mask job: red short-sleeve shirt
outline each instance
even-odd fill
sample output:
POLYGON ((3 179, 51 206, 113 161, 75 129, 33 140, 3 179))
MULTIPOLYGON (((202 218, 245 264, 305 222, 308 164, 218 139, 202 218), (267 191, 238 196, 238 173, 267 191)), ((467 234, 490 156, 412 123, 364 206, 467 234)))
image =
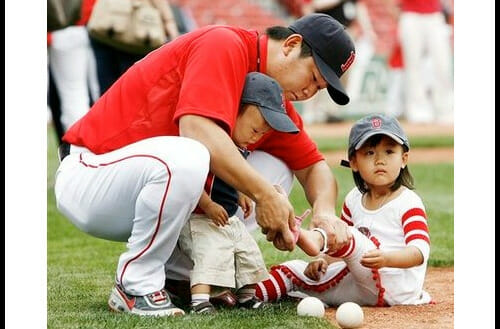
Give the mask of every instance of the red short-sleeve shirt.
MULTIPOLYGON (((105 153, 146 138, 158 136, 179 136, 178 120, 182 116, 188 114, 200 115, 214 120, 231 135, 238 112, 241 94, 247 72, 257 71, 257 52, 260 47, 260 72, 266 68, 267 37, 261 37, 257 48, 258 35, 256 31, 224 26, 208 26, 181 36, 153 51, 130 67, 99 99, 85 116, 75 123, 64 136, 63 140, 71 144, 85 147, 97 154, 105 153)), ((253 149, 261 149, 279 157, 293 169, 301 169, 317 161, 322 158, 317 148, 304 131, 296 135, 273 132, 265 136, 253 149)), ((291 103, 287 103, 287 111, 297 125, 302 129, 302 122, 291 103)))

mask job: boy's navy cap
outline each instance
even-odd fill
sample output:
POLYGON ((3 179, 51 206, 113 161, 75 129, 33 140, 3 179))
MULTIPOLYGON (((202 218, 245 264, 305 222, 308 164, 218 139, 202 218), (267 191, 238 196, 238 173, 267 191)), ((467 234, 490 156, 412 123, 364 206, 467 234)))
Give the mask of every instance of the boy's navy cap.
POLYGON ((357 150, 362 147, 365 142, 371 137, 378 134, 382 134, 390 137, 400 144, 406 146, 409 150, 409 141, 398 121, 394 117, 381 114, 376 114, 367 116, 357 121, 350 130, 348 153, 350 155, 357 150))
POLYGON ((301 34, 305 43, 311 47, 315 62, 323 77, 329 84, 327 89, 332 99, 339 105, 344 105, 349 102, 349 98, 342 85, 339 79, 354 61, 355 55, 355 48, 352 40, 345 30, 345 27, 332 17, 326 14, 315 13, 315 14, 306 15, 291 24, 288 28, 296 33, 301 34))
POLYGON ((247 104, 252 104, 257 106, 265 120, 274 130, 287 133, 297 133, 300 131, 288 115, 284 105, 283 92, 276 80, 264 74, 257 72, 252 72, 247 74, 243 91, 241 102, 247 104))

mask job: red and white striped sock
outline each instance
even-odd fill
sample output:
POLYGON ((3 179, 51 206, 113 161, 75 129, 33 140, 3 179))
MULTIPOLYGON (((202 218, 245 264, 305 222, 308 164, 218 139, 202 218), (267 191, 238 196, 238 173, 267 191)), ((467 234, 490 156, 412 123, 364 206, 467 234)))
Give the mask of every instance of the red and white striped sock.
POLYGON ((285 296, 291 290, 293 285, 291 279, 286 276, 283 272, 278 269, 273 269, 269 272, 270 278, 266 280, 262 281, 257 284, 256 291, 255 295, 261 300, 266 302, 271 301, 276 301, 285 296))

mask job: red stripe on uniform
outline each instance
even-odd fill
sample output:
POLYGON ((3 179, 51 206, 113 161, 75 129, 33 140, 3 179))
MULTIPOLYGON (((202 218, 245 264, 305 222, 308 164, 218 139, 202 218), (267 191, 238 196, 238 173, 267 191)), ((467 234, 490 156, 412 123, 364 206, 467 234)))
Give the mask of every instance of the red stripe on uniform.
POLYGON ((425 240, 429 245, 430 243, 430 241, 428 237, 424 235, 420 234, 412 234, 405 239, 405 243, 407 244, 411 241, 417 239, 425 240))
POLYGON ((113 164, 129 159, 139 157, 151 158, 158 161, 164 165, 168 173, 168 179, 165 191, 163 195, 162 200, 160 207, 157 221, 154 232, 147 246, 138 254, 125 263, 122 272, 120 276, 120 284, 123 286, 122 280, 124 275, 124 273, 129 264, 137 259, 147 251, 151 246, 155 239, 160 227, 163 209, 168 192, 171 180, 171 172, 166 162, 159 158, 151 155, 140 154, 138 155, 133 155, 107 163, 103 163, 96 166, 88 164, 83 161, 82 154, 80 154, 80 163, 86 167, 95 168, 107 166, 113 164))
POLYGON ((346 205, 346 204, 344 201, 343 207, 343 211, 350 217, 352 217, 352 215, 350 211, 346 205))
POLYGON ((412 208, 402 215, 402 225, 404 225, 404 222, 411 217, 416 216, 421 216, 427 219, 426 215, 423 209, 419 208, 412 208))
POLYGON ((350 226, 354 226, 353 222, 352 222, 349 220, 342 214, 340 218, 350 226))
POLYGON ((270 275, 272 275, 278 284, 279 285, 280 293, 279 295, 281 296, 285 296, 287 292, 286 286, 284 281, 283 280, 283 279, 277 271, 272 271, 271 270, 270 275))
POLYGON ((404 226, 404 231, 405 235, 409 232, 413 230, 422 230, 428 233, 428 228, 426 223, 422 221, 413 221, 415 222, 411 222, 404 226))
POLYGON ((333 254, 329 254, 329 256, 336 257, 343 257, 341 258, 347 257, 353 252, 355 245, 355 240, 354 238, 350 240, 349 244, 348 244, 333 254))
POLYGON ((341 217, 340 218, 350 226, 354 226, 353 222, 350 219, 352 216, 350 211, 347 207, 344 201, 343 208, 343 213, 341 213, 341 217), (346 216, 344 216, 344 214, 345 212, 346 216), (347 216, 346 218, 347 215, 349 218, 348 220, 347 216))
POLYGON ((274 270, 280 270, 287 278, 291 279, 292 283, 304 289, 318 292, 322 292, 335 286, 350 272, 348 267, 346 266, 337 274, 329 280, 321 284, 315 285, 311 285, 303 281, 302 278, 297 275, 290 269, 284 265, 278 265, 271 268, 274 270))
POLYGON ((351 255, 355 248, 355 239, 353 238, 351 239, 350 248, 347 254, 342 257, 349 257, 351 255))
POLYGON ((372 236, 369 239, 373 242, 376 247, 378 248, 380 247, 380 243, 376 237, 372 236))

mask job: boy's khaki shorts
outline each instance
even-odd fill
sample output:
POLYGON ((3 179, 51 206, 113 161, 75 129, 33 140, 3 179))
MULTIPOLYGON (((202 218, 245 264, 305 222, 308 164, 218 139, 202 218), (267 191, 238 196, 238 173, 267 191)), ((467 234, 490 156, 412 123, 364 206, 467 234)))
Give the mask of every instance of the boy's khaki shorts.
POLYGON ((207 217, 203 215, 192 215, 182 230, 179 240, 179 246, 192 260, 194 265, 191 275, 191 286, 198 284, 203 284, 234 288, 239 288, 249 284, 257 283, 268 278, 268 272, 265 266, 259 247, 242 222, 236 216, 230 217, 227 226, 218 227, 207 217))

